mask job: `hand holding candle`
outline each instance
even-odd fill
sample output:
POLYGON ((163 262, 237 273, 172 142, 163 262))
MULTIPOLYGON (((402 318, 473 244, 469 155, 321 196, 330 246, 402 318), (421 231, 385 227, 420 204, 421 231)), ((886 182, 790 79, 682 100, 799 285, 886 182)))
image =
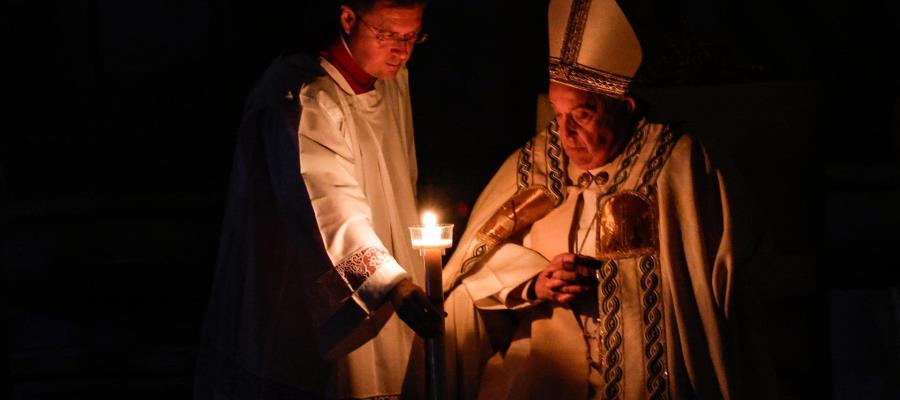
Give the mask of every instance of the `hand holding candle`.
MULTIPOLYGON (((420 250, 425 262, 426 274, 426 292, 429 298, 443 314, 442 265, 442 257, 444 250, 452 246, 452 224, 438 224, 436 215, 431 212, 425 212, 422 218, 423 226, 415 227, 410 227, 411 239, 413 247, 420 250)), ((426 367, 427 381, 426 390, 429 399, 442 399, 445 395, 445 365, 443 329, 443 324, 441 324, 437 335, 433 338, 426 340, 426 367)))
POLYGON ((438 334, 443 326, 443 312, 435 305, 422 288, 415 284, 409 279, 404 279, 395 285, 389 297, 394 308, 398 316, 419 336, 425 338, 431 338, 438 334))

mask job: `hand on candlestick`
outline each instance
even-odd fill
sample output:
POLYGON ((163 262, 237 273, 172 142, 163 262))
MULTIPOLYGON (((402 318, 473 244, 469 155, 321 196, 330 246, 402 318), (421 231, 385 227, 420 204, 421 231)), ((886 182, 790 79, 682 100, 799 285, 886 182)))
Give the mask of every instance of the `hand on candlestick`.
POLYGON ((399 317, 412 329, 420 336, 424 338, 429 338, 434 336, 439 332, 440 324, 443 324, 443 313, 431 302, 422 288, 416 285, 409 279, 405 279, 396 284, 390 294, 391 301, 399 317))
POLYGON ((589 277, 593 275, 593 269, 578 260, 582 258, 571 253, 562 253, 553 258, 547 266, 536 278, 533 286, 536 297, 541 300, 550 301, 562 304, 567 304, 579 294, 588 292, 591 288, 589 277))

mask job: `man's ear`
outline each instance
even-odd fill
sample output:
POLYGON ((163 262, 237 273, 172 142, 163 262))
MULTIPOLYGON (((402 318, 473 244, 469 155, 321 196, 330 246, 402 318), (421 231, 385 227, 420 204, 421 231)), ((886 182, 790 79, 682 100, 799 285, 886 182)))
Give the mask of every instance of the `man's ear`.
POLYGON ((353 28, 356 23, 357 17, 356 13, 349 7, 345 5, 340 5, 340 21, 342 30, 344 34, 349 35, 353 28))
POLYGON ((632 96, 628 95, 624 98, 625 103, 626 102, 629 114, 635 112, 635 111, 637 107, 637 102, 632 96))

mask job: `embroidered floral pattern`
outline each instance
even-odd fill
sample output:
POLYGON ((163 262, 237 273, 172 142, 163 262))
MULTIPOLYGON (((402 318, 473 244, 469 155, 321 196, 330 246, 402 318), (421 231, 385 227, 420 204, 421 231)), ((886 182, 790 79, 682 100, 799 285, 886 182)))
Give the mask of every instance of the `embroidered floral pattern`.
POLYGON ((347 283, 353 291, 357 290, 371 274, 373 274, 380 265, 391 259, 389 252, 384 247, 367 247, 352 254, 336 265, 335 269, 347 283))

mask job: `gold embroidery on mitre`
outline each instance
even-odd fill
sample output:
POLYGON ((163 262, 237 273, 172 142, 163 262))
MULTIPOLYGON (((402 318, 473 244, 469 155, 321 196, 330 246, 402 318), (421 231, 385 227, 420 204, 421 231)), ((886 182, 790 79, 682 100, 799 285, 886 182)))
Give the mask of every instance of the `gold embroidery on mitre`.
POLYGON ((626 191, 614 195, 605 200, 599 209, 597 243, 598 257, 602 259, 616 259, 655 254, 658 250, 659 244, 656 210, 655 202, 649 197, 635 191, 626 191))
POLYGON ((549 72, 551 81, 584 90, 619 98, 624 96, 642 60, 642 56, 640 44, 627 18, 614 0, 552 0, 548 10, 549 46, 549 72))

